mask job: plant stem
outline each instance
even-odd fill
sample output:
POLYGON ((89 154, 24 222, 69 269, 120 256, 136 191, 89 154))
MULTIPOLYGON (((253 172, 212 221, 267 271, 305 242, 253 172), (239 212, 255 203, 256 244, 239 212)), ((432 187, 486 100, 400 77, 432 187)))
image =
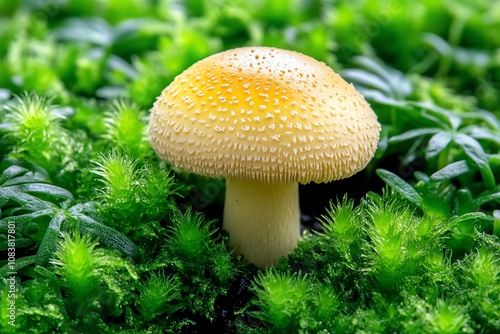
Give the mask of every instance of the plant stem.
MULTIPOLYGON (((448 40, 451 50, 458 45, 464 28, 469 18, 468 15, 461 14, 457 14, 451 24, 449 32, 448 40)), ((445 78, 448 74, 452 61, 452 55, 450 54, 442 57, 442 60, 439 67, 437 77, 441 78, 445 78)))

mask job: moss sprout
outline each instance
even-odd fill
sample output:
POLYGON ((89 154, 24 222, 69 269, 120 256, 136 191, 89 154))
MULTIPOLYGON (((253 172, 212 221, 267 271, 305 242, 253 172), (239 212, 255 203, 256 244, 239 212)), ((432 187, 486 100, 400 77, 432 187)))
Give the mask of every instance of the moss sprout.
POLYGON ((144 283, 140 285, 139 290, 140 295, 137 301, 137 306, 139 311, 146 321, 149 321, 157 316, 163 315, 161 316, 169 317, 174 312, 180 309, 180 301, 181 297, 180 288, 180 283, 173 276, 167 277, 163 273, 157 274, 153 273, 149 279, 144 283))
POLYGON ((73 237, 66 234, 60 245, 59 249, 55 254, 52 263, 58 267, 57 273, 63 277, 65 290, 76 307, 88 306, 89 302, 93 298, 100 284, 103 254, 102 250, 96 249, 97 243, 90 240, 88 237, 77 234, 73 237))
POLYGON ((101 205, 101 212, 107 219, 109 225, 127 234, 136 235, 136 238, 159 236, 158 227, 155 227, 161 220, 177 211, 177 207, 175 201, 182 187, 176 183, 169 169, 161 167, 149 161, 144 163, 140 167, 126 152, 112 151, 108 154, 99 156, 100 161, 96 162, 97 166, 92 171, 99 176, 104 187, 100 189, 98 195, 101 205))
POLYGON ((51 172, 55 173, 58 166, 54 166, 54 160, 58 161, 58 151, 64 144, 64 140, 60 137, 65 133, 60 123, 64 116, 57 113, 56 109, 52 106, 51 101, 44 97, 31 93, 21 96, 17 96, 13 102, 5 107, 7 111, 5 121, 11 126, 7 127, 7 136, 12 146, 16 148, 13 155, 17 158, 29 160, 51 172))
POLYGON ((146 126, 147 122, 145 113, 138 105, 131 101, 123 99, 111 101, 105 114, 104 123, 106 127, 106 131, 104 137, 111 146, 127 153, 133 160, 142 159, 152 151, 148 141, 146 133, 146 126))
POLYGON ((282 333, 315 332, 324 329, 333 329, 335 322, 335 316, 341 308, 341 302, 339 296, 332 288, 325 285, 318 284, 314 279, 296 274, 278 273, 280 272, 272 270, 260 275, 255 282, 254 287, 257 297, 254 303, 261 309, 255 313, 256 317, 266 322, 270 326, 270 330, 275 333, 282 333))

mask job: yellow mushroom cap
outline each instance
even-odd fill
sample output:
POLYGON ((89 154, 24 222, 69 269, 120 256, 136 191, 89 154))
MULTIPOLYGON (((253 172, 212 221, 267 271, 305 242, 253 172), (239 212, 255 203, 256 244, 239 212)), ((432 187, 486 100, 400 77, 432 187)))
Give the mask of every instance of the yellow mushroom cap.
POLYGON ((275 182, 326 182, 348 177, 363 169, 373 157, 379 139, 380 127, 376 116, 362 95, 325 64, 301 53, 266 47, 244 47, 215 54, 196 63, 175 78, 171 84, 162 91, 151 111, 150 130, 152 145, 159 156, 176 166, 193 173, 214 177, 275 182))

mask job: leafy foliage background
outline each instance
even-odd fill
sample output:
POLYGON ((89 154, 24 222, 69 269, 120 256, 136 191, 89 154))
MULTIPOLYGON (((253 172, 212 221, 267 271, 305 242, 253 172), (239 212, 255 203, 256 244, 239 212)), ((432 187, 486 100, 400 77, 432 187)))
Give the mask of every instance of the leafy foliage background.
POLYGON ((161 333, 195 332, 246 333, 388 333, 450 333, 465 332, 490 333, 500 332, 500 34, 500 3, 488 0, 447 0, 410 2, 395 0, 252 0, 92 0, 0 1, 0 254, 0 333, 100 332, 161 333), (227 235, 219 229, 225 182, 187 174, 158 160, 149 144, 147 134, 148 111, 158 94, 181 72, 195 62, 215 52, 246 45, 266 45, 299 51, 326 63, 358 88, 371 104, 383 127, 375 158, 363 172, 350 179, 328 185, 302 187, 302 203, 304 235, 297 250, 276 267, 261 271, 243 262, 227 247, 227 235), (15 236, 15 269, 7 259, 11 251, 8 236, 15 236), (13 300, 16 306, 15 327, 7 308, 13 300), (14 272, 15 298, 9 293, 14 272))

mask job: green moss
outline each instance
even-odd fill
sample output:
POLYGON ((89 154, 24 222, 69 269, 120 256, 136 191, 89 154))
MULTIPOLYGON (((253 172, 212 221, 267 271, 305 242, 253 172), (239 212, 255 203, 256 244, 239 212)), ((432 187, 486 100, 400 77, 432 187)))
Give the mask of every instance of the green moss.
POLYGON ((158 275, 154 274, 146 282, 139 287, 140 296, 137 301, 138 309, 139 311, 146 321, 149 321, 155 317, 162 315, 167 317, 180 308, 179 306, 181 297, 180 290, 180 283, 173 277, 166 277, 163 275, 158 275))
POLYGON ((391 333, 500 332, 500 274, 499 209, 500 198, 499 45, 499 5, 485 1, 449 6, 448 1, 401 2, 385 0, 363 1, 203 1, 73 0, 69 1, 3 1, 0 10, 0 252, 9 254, 15 236, 16 263, 0 259, 0 333, 47 333, 51 332, 154 333, 206 332, 227 333, 391 333), (259 271, 229 249, 226 235, 221 229, 224 182, 194 176, 159 161, 148 140, 148 111, 161 91, 190 64, 219 51, 247 45, 267 45, 300 51, 330 65, 364 94, 383 125, 378 151, 359 179, 338 182, 337 191, 317 195, 333 201, 323 212, 303 204, 304 217, 318 215, 311 232, 307 227, 296 250, 274 268, 259 271), (16 302, 16 327, 8 325, 7 305, 16 302), (368 194, 358 194, 360 178, 368 194), (9 295, 11 285, 17 289, 12 299, 9 295))
POLYGON ((55 260, 51 262, 58 267, 56 273, 63 277, 64 286, 71 301, 77 305, 76 307, 86 307, 87 303, 95 294, 100 283, 100 279, 102 268, 102 259, 103 255, 102 250, 96 250, 97 243, 90 241, 88 237, 82 237, 77 234, 75 237, 66 236, 60 245, 59 250, 54 254, 55 260))
POLYGON ((147 156, 151 151, 150 145, 147 138, 146 131, 146 125, 145 112, 139 108, 139 106, 132 102, 123 100, 115 100, 110 103, 109 108, 105 113, 104 123, 107 131, 104 135, 105 140, 116 149, 124 151, 133 160, 141 159, 147 156))
POLYGON ((346 198, 331 206, 327 216, 323 217, 324 232, 304 239, 288 261, 282 261, 277 269, 267 271, 258 276, 253 288, 256 295, 252 303, 260 308, 254 315, 269 326, 271 332, 314 332, 322 330, 340 332, 397 332, 474 332, 480 323, 491 331, 497 325, 492 302, 500 297, 498 290, 498 248, 482 248, 483 242, 495 242, 488 237, 482 242, 481 232, 474 232, 476 241, 477 253, 469 255, 462 261, 452 260, 446 245, 450 221, 440 217, 433 217, 412 209, 408 202, 394 193, 387 192, 382 196, 371 194, 357 206, 346 198), (313 302, 321 300, 321 305, 313 302))

